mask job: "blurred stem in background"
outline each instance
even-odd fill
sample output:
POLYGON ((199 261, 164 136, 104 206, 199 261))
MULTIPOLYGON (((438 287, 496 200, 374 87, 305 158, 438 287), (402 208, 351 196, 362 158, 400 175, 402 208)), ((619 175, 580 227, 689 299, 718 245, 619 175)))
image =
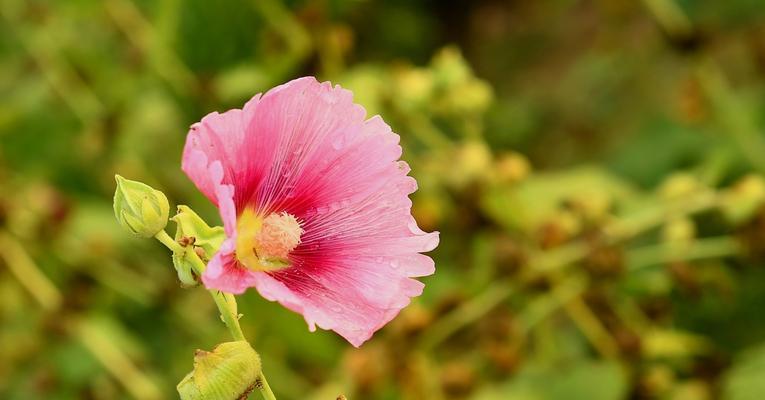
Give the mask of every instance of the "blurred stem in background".
MULTIPOLYGON (((148 375, 137 367, 127 352, 119 346, 106 330, 103 324, 94 323, 93 319, 86 317, 79 316, 67 318, 63 321, 100 364, 136 399, 155 400, 163 398, 162 392, 148 375)), ((0 257, 16 278, 37 301, 46 312, 53 313, 59 312, 63 302, 61 293, 45 274, 38 267, 19 241, 13 237, 10 233, 0 230, 0 257)))
POLYGON ((67 60, 61 56, 58 42, 52 36, 51 29, 46 28, 30 30, 19 23, 24 17, 15 13, 20 8, 0 6, 0 17, 6 21, 7 28, 16 36, 23 48, 34 60, 51 89, 81 122, 83 126, 90 127, 105 114, 105 106, 91 87, 77 72, 67 60))
MULTIPOLYGON (((697 77, 705 95, 709 98, 723 131, 730 136, 736 144, 739 151, 755 169, 762 173, 765 172, 765 140, 753 117, 753 113, 741 99, 731 89, 724 72, 717 62, 711 58, 707 57, 698 62, 697 71, 697 77)), ((693 35, 698 35, 690 19, 676 2, 672 0, 643 0, 647 7, 666 34, 674 40, 684 41, 693 39, 693 35)))
POLYGON ((715 258, 722 258, 740 255, 744 253, 744 249, 741 244, 736 238, 729 236, 720 236, 722 237, 700 238, 679 249, 672 244, 665 243, 641 247, 630 251, 627 256, 627 262, 631 271, 634 271, 645 267, 672 262, 685 261, 690 261, 715 258))
POLYGON ((645 5, 651 12, 667 34, 674 38, 686 38, 691 36, 694 32, 693 26, 690 20, 679 6, 673 0, 644 0, 645 5))
POLYGON ((163 398, 162 392, 141 370, 118 345, 116 340, 104 326, 91 317, 74 323, 73 328, 82 343, 93 355, 111 374, 115 379, 121 383, 134 398, 142 400, 158 400, 163 398))
MULTIPOLYGON (((713 208, 719 204, 719 200, 714 193, 703 190, 665 204, 647 208, 615 220, 603 228, 605 245, 619 243, 662 225, 669 218, 694 214, 713 208)), ((499 281, 480 291, 480 293, 438 321, 421 339, 421 345, 425 348, 433 348, 464 327, 478 320, 516 292, 515 284, 505 281, 499 281)), ((566 282, 556 277, 557 287, 527 308, 534 311, 527 317, 527 325, 533 321, 538 321, 558 307, 564 306, 603 355, 614 356, 614 347, 610 344, 604 344, 603 337, 607 334, 594 323, 589 312, 577 298, 587 284, 574 278, 566 282)), ((696 259, 728 256, 738 254, 742 249, 733 238, 725 237, 701 241, 679 253, 665 244, 638 249, 636 253, 628 253, 627 259, 636 263, 632 268, 658 263, 672 256, 673 261, 681 259, 696 259)), ((527 282, 541 276, 556 276, 566 268, 579 262, 594 250, 587 240, 579 240, 551 250, 534 252, 528 263, 529 267, 517 281, 527 282)))
POLYGON ((19 281, 46 311, 52 311, 58 309, 62 302, 62 296, 59 290, 55 286, 40 270, 20 243, 8 233, 0 230, 0 255, 9 269, 19 281))
MULTIPOLYGON (((194 75, 170 48, 168 43, 157 40, 160 36, 156 34, 154 26, 144 17, 134 3, 129 0, 109 0, 104 2, 105 8, 109 15, 123 32, 133 46, 146 55, 152 68, 179 93, 187 95, 199 91, 199 85, 194 75)), ((174 3, 167 6, 172 8, 174 3)))
POLYGON ((732 91, 723 72, 716 62, 710 59, 705 61, 699 66, 697 75, 703 89, 715 109, 719 122, 725 133, 731 136, 741 153, 751 165, 761 173, 765 172, 765 140, 760 129, 756 125, 753 119, 753 114, 746 104, 732 91))

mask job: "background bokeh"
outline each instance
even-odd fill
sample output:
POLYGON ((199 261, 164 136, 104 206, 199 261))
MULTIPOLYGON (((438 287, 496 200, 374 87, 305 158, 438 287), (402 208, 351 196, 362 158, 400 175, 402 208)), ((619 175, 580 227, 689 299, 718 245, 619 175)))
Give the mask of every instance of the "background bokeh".
POLYGON ((0 399, 155 399, 176 397, 175 385, 191 368, 194 348, 209 349, 229 337, 205 290, 180 288, 167 250, 155 241, 132 238, 116 224, 111 207, 115 172, 165 191, 173 204, 188 204, 216 225, 220 217, 178 168, 187 127, 210 111, 239 107, 251 96, 300 75, 314 75, 352 89, 370 114, 381 114, 399 135, 421 190, 414 194, 414 214, 423 229, 441 231, 436 275, 425 278, 426 292, 364 346, 356 350, 332 332, 309 333, 301 317, 250 292, 240 298, 243 329, 261 354, 269 380, 280 399, 408 399, 593 399, 752 400, 765 398, 765 112, 765 10, 760 0, 697 1, 685 0, 416 1, 138 0, 1 0, 0 5, 0 399))

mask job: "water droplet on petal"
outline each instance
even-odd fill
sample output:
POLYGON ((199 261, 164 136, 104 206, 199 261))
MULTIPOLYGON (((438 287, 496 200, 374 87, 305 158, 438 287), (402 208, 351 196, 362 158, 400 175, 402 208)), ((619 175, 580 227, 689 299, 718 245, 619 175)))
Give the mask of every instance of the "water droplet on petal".
POLYGON ((333 212, 338 211, 341 207, 341 203, 337 202, 334 202, 329 205, 329 211, 333 212))

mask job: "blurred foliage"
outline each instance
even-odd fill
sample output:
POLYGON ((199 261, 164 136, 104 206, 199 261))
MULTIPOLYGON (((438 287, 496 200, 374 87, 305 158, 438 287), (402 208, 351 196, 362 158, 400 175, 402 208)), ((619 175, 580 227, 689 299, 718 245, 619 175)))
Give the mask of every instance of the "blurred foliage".
POLYGON ((309 333, 301 317, 250 292, 240 298, 242 322, 280 399, 335 399, 341 392, 351 399, 601 399, 742 400, 763 398, 765 366, 765 135, 765 11, 758 0, 715 2, 656 0, 510 2, 494 0, 466 2, 332 0, 328 1, 80 0, 72 1, 2 0, 0 12, 0 399, 152 399, 176 397, 175 384, 188 373, 196 348, 211 349, 227 335, 206 292, 181 289, 168 252, 157 243, 133 238, 117 226, 111 208, 115 172, 162 189, 174 204, 189 204, 208 221, 220 221, 213 208, 181 173, 178 162, 188 126, 208 112, 239 106, 255 93, 300 75, 313 74, 350 88, 371 114, 381 114, 399 134, 420 189, 414 196, 414 214, 424 230, 441 230, 442 245, 433 253, 438 273, 425 279, 426 292, 360 350, 329 332, 309 333))

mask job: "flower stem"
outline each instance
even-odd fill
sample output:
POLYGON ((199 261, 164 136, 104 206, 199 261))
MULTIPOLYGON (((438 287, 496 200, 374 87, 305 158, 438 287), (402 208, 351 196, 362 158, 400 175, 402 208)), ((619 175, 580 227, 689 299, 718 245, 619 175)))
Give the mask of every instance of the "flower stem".
POLYGON ((9 233, 0 230, 0 248, 4 250, 0 252, 0 260, 4 261, 10 271, 18 280, 21 284, 40 304, 46 310, 53 311, 59 308, 62 302, 62 294, 46 275, 39 268, 22 244, 9 233))
POLYGON ((235 299, 233 295, 215 290, 209 290, 212 297, 219 310, 222 319, 234 339, 240 341, 246 341, 238 321, 239 320, 239 316, 237 312, 237 307, 235 299))
POLYGON ((689 261, 705 259, 730 257, 742 254, 744 252, 744 248, 740 242, 735 238, 730 236, 720 236, 716 237, 700 238, 684 246, 673 243, 662 243, 654 245, 650 245, 631 250, 627 254, 627 261, 630 271, 636 270, 647 267, 675 261, 689 261))
POLYGON ((266 378, 262 371, 261 372, 258 378, 260 384, 259 388, 264 399, 267 400, 276 400, 276 398, 268 383, 266 378))
POLYGON ((155 235, 155 238, 163 244, 169 249, 174 252, 183 252, 183 247, 171 237, 169 235, 165 230, 161 230, 160 232, 155 235))
MULTIPOLYGON (((232 294, 214 290, 208 290, 212 297, 219 311, 221 318, 234 339, 238 341, 247 341, 241 329, 235 296, 232 294)), ((168 235, 166 231, 162 230, 154 237, 158 240, 172 251, 181 253, 187 250, 168 235)), ((277 400, 263 372, 261 371, 257 379, 259 384, 257 386, 265 400, 277 400)), ((205 264, 194 251, 187 251, 186 255, 198 274, 201 275, 206 266, 205 264)))
MULTIPOLYGON (((235 296, 229 293, 226 293, 215 290, 209 290, 217 306, 224 323, 226 325, 234 339, 240 341, 247 341, 241 329, 239 322, 239 318, 235 296)), ((262 395, 265 400, 277 400, 264 374, 261 369, 258 379, 258 387, 262 395)))

